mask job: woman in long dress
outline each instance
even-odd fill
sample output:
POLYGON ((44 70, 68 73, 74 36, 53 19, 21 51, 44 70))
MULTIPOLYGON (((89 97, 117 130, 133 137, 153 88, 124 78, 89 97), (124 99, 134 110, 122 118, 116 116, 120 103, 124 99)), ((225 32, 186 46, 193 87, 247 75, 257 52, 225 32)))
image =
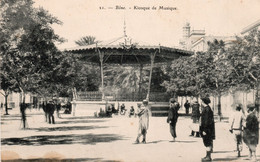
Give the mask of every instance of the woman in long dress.
POLYGON ((244 143, 248 146, 249 150, 249 158, 255 161, 256 161, 256 148, 258 144, 259 138, 259 124, 257 116, 257 112, 255 108, 256 108, 254 104, 251 104, 247 106, 248 112, 248 114, 246 118, 246 123, 244 127, 243 133, 243 137, 244 143))

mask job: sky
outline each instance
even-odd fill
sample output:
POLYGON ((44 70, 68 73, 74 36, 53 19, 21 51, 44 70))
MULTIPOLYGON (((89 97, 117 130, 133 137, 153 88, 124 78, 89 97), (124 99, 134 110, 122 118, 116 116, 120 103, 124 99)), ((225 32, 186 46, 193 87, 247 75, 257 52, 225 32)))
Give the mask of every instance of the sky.
POLYGON ((151 45, 160 45, 172 47, 178 46, 179 41, 182 37, 182 28, 186 22, 190 23, 191 29, 197 30, 204 29, 207 35, 224 36, 230 36, 239 35, 242 29, 260 19, 260 0, 35 0, 34 7, 42 7, 50 12, 54 16, 63 22, 63 25, 52 25, 56 33, 68 41, 58 46, 61 49, 76 47, 75 41, 84 36, 95 36, 98 41, 107 41, 124 35, 124 20, 126 24, 126 34, 134 40, 144 42, 151 45), (161 10, 158 6, 177 8, 173 10, 161 10), (125 7, 125 9, 115 9, 117 6, 125 7), (143 7, 150 7, 150 10, 140 9, 143 7), (155 11, 151 7, 156 7, 155 11), (114 9, 107 9, 111 7, 114 9), (135 7, 139 9, 134 9, 135 7))

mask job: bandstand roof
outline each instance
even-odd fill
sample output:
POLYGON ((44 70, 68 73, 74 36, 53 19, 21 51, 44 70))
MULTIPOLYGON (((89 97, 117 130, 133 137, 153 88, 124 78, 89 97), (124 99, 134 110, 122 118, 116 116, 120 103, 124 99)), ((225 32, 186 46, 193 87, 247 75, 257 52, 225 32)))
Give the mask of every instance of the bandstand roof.
POLYGON ((184 56, 189 56, 193 55, 193 52, 176 48, 169 47, 158 45, 150 45, 146 43, 139 41, 133 41, 131 38, 124 36, 107 41, 99 42, 95 44, 84 46, 77 46, 79 47, 65 49, 65 52, 69 53, 74 54, 80 55, 82 61, 93 63, 100 63, 100 54, 103 54, 104 58, 103 64, 107 64, 151 64, 151 55, 155 54, 154 63, 160 63, 173 61, 175 59, 184 56))

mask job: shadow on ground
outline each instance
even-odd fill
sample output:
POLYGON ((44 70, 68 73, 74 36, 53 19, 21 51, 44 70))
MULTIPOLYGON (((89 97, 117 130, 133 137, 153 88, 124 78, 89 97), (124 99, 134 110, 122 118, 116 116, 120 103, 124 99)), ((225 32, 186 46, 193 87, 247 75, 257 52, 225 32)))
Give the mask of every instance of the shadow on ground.
MULTIPOLYGON (((1 117, 1 121, 8 121, 21 120, 21 115, 2 115, 1 117)), ((31 115, 27 115, 27 117, 31 117, 31 115)))
POLYGON ((152 141, 145 143, 148 144, 155 144, 166 141, 164 140, 160 140, 156 141, 152 141))
POLYGON ((94 145, 97 143, 111 142, 124 139, 123 137, 115 134, 79 134, 81 135, 75 134, 71 134, 67 135, 48 135, 36 136, 32 136, 20 138, 2 138, 1 140, 1 144, 4 145, 36 145, 34 146, 41 145, 54 145, 73 144, 89 144, 94 145))
POLYGON ((82 162, 86 161, 97 162, 118 162, 116 161, 103 160, 100 158, 83 158, 67 159, 60 159, 62 160, 57 159, 41 158, 39 159, 22 159, 6 160, 1 160, 4 162, 82 162))
POLYGON ((71 120, 71 119, 67 121, 59 121, 55 123, 58 124, 70 124, 85 123, 93 123, 106 122, 106 120, 93 120, 89 119, 83 120, 71 120))
POLYGON ((177 140, 175 141, 171 141, 169 142, 182 143, 193 143, 198 141, 181 141, 177 140))
POLYGON ((231 153, 235 151, 233 151, 215 151, 212 153, 231 153))
POLYGON ((250 161, 246 159, 241 158, 243 159, 240 158, 242 157, 238 158, 240 157, 228 157, 224 158, 216 158, 211 161, 217 161, 221 162, 225 161, 229 162, 230 161, 250 161))
POLYGON ((18 117, 13 117, 9 118, 2 118, 1 121, 8 121, 21 120, 21 117, 17 118, 18 117))
POLYGON ((69 126, 66 126, 62 127, 47 127, 33 128, 29 129, 31 130, 35 130, 41 132, 45 132, 60 131, 66 131, 81 130, 87 130, 101 128, 109 128, 106 126, 71 126, 67 127, 69 126))
POLYGON ((82 116, 76 117, 78 116, 74 117, 70 117, 62 116, 63 119, 67 119, 71 120, 72 118, 72 120, 79 119, 98 119, 96 117, 90 116, 82 116))

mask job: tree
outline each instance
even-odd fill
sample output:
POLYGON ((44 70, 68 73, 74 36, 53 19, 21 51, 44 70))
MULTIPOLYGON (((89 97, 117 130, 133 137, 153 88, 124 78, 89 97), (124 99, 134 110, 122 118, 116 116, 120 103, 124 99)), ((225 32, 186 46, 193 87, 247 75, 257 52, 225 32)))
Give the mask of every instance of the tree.
MULTIPOLYGON (((0 85, 1 83, 0 88, 1 90, 2 88, 3 92, 0 92, 4 97, 5 99, 5 115, 9 115, 8 110, 8 104, 7 100, 9 95, 11 92, 15 92, 19 91, 18 87, 15 80, 12 80, 8 75, 8 74, 3 73, 2 68, 2 67, 6 65, 1 64, 1 66, 0 85)), ((5 62, 4 60, 3 62, 5 62)))
POLYGON ((182 96, 189 95, 197 97, 201 94, 201 88, 199 70, 203 67, 200 60, 201 54, 197 54, 197 57, 182 57, 173 61, 169 70, 167 71, 170 71, 168 75, 169 75, 170 79, 169 80, 165 80, 162 85, 168 90, 166 91, 173 93, 173 96, 182 96))
POLYGON ((227 59, 226 55, 225 44, 222 40, 219 41, 215 39, 213 42, 208 42, 208 44, 209 48, 207 52, 210 58, 211 56, 211 61, 208 66, 210 68, 207 75, 208 75, 210 79, 208 84, 211 85, 208 87, 210 94, 215 95, 219 96, 218 97, 218 105, 217 103, 219 119, 221 120, 222 113, 221 110, 221 97, 223 93, 227 91, 230 87, 230 81, 229 77, 230 73, 229 67, 227 63, 227 59))
POLYGON ((29 92, 37 92, 37 88, 44 83, 46 88, 48 86, 48 82, 42 82, 46 76, 50 76, 53 74, 53 70, 56 65, 60 53, 56 47, 55 42, 62 43, 63 39, 56 35, 51 27, 52 24, 62 24, 59 20, 51 15, 45 10, 41 8, 33 8, 33 0, 15 0, 17 1, 2 0, 0 3, 1 10, 0 31, 1 39, 0 43, 1 49, 1 57, 3 61, 7 61, 1 70, 8 75, 10 81, 15 81, 23 97, 22 102, 24 106, 25 100, 25 94, 29 92))
POLYGON ((96 38, 93 36, 85 36, 79 39, 80 40, 75 41, 76 44, 80 46, 84 46, 94 44, 98 42, 97 40, 96 42, 96 38))
POLYGON ((219 103, 218 104, 218 113, 221 117, 221 96, 223 92, 227 91, 229 84, 230 80, 228 79, 229 71, 226 62, 224 41, 213 40, 215 41, 208 43, 209 47, 208 51, 202 53, 198 53, 192 57, 184 57, 174 61, 171 66, 172 70, 170 74, 170 81, 166 81, 162 84, 167 88, 168 91, 174 91, 175 95, 181 96, 184 95, 191 95, 197 97, 201 97, 213 95, 217 95, 219 103))
POLYGON ((259 62, 260 54, 260 31, 255 29, 248 34, 243 37, 237 37, 236 42, 231 46, 227 52, 228 63, 230 67, 231 73, 230 78, 232 78, 232 85, 234 89, 242 89, 244 90, 255 89, 256 92, 255 97, 255 103, 259 110, 259 94, 260 82, 259 84, 260 76, 260 60, 259 62))

